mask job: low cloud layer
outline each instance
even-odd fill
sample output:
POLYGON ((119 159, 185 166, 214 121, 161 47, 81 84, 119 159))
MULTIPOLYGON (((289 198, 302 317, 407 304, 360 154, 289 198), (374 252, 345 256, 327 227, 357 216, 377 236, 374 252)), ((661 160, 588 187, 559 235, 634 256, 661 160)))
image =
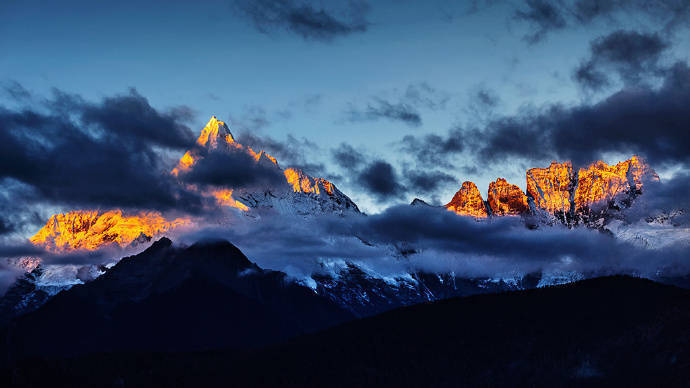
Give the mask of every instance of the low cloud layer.
POLYGON ((469 217, 461 217, 439 208, 401 205, 388 208, 380 214, 345 218, 338 217, 300 218, 299 223, 289 217, 278 217, 268 222, 245 223, 231 228, 209 227, 181 237, 178 241, 190 243, 202 237, 212 236, 226 239, 237 245, 252 260, 265 267, 284 271, 298 278, 322 271, 327 263, 340 260, 353 262, 380 274, 399 274, 409 271, 455 272, 457 276, 486 277, 547 271, 576 271, 595 274, 628 273, 654 276, 658 269, 666 275, 681 275, 690 272, 686 259, 690 247, 682 244, 659 250, 644 249, 619 240, 608 234, 585 228, 545 227, 535 230, 529 230, 519 218, 508 217, 479 222, 469 217), (399 251, 400 247, 414 254, 402 256, 399 251))

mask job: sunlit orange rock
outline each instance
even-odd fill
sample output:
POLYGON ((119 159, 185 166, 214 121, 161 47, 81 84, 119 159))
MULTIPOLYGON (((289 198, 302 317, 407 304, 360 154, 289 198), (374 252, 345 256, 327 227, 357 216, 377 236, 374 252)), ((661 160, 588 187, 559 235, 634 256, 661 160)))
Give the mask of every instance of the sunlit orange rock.
POLYGON ((233 191, 232 189, 219 189, 213 191, 212 194, 216 199, 218 204, 226 206, 234 207, 243 211, 247 211, 250 209, 246 205, 241 202, 236 200, 232 197, 233 191))
POLYGON ((473 182, 465 181, 462 185, 460 190, 457 192, 449 203, 444 206, 448 209, 460 215, 472 216, 478 218, 484 218, 488 216, 488 213, 485 204, 477 187, 473 182))
POLYGON ((526 175, 527 187, 527 194, 534 199, 535 206, 553 214, 558 211, 565 213, 569 212, 571 207, 570 195, 573 188, 573 173, 572 164, 569 162, 560 163, 556 162, 552 162, 548 168, 533 168, 527 171, 526 175))
POLYGON ((173 175, 178 176, 180 172, 184 171, 188 171, 191 167, 194 164, 195 160, 191 155, 190 151, 187 151, 183 156, 178 163, 178 164, 171 172, 173 175))
POLYGON ((509 184, 505 179, 500 178, 493 182, 490 183, 488 194, 488 203, 493 215, 497 215, 501 216, 506 215, 518 215, 528 211, 528 202, 527 197, 520 188, 516 185, 509 184))
POLYGON ((210 148, 234 143, 234 138, 225 122, 218 120, 215 115, 210 120, 202 130, 197 142, 200 146, 210 147, 210 148))
POLYGON ((597 204, 604 204, 621 195, 628 193, 632 190, 641 190, 645 182, 652 180, 659 180, 658 175, 644 162, 635 156, 630 159, 612 166, 602 161, 598 161, 585 168, 580 169, 578 175, 578 182, 574 197, 575 211, 581 211, 597 204))
POLYGON ((121 247, 126 247, 143 235, 150 238, 157 236, 171 229, 190 222, 186 219, 166 220, 162 215, 156 212, 142 212, 135 215, 124 215, 121 210, 114 210, 103 212, 95 210, 91 211, 80 210, 62 214, 53 215, 44 227, 39 230, 30 240, 33 244, 41 246, 53 251, 67 251, 77 249, 93 250, 107 246, 114 243, 121 247))
POLYGON ((257 153, 250 148, 252 147, 247 147, 248 152, 255 158, 257 162, 261 162, 263 157, 264 158, 272 163, 276 165, 278 164, 276 158, 273 157, 264 151, 259 151, 261 152, 257 153))
POLYGON ((283 171, 288 183, 292 186, 294 192, 311 193, 320 194, 322 190, 332 196, 333 192, 333 184, 325 179, 312 177, 297 169, 289 168, 283 171))

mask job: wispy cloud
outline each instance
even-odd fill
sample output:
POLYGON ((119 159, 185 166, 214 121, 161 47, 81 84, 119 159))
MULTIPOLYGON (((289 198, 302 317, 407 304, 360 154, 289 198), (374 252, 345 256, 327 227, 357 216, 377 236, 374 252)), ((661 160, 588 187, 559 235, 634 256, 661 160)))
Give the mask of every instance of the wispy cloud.
POLYGON ((282 30, 299 36, 306 40, 329 41, 341 36, 365 32, 369 26, 367 18, 370 6, 366 0, 348 0, 341 2, 331 2, 326 5, 322 2, 305 0, 234 0, 235 8, 248 18, 261 33, 270 33, 282 30))

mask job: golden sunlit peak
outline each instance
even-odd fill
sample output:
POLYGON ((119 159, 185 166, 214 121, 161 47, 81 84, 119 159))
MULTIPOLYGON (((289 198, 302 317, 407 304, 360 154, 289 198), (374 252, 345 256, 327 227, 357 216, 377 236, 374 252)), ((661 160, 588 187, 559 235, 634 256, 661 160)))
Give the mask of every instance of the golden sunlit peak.
POLYGON ((219 139, 222 139, 225 143, 230 144, 234 142, 234 138, 225 122, 218 120, 214 114, 203 129, 197 141, 198 144, 202 146, 207 146, 214 147, 218 145, 219 139))
POLYGON ((486 218, 488 214, 485 204, 477 187, 473 182, 465 181, 462 185, 460 190, 457 192, 449 203, 445 205, 446 209, 454 212, 459 215, 468 216, 472 216, 476 218, 486 218))

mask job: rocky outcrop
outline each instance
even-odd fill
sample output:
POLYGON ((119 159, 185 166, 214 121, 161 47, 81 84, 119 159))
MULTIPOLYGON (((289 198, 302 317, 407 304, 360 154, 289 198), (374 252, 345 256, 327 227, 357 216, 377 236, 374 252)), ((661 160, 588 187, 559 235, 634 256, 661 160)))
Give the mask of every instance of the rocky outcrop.
POLYGON ((659 181, 659 177, 647 164, 636 156, 612 166, 602 161, 598 161, 586 167, 579 170, 577 187, 574 194, 574 213, 580 213, 592 210, 599 210, 613 202, 629 200, 641 191, 644 183, 653 180, 659 181))
POLYGON ((330 182, 322 178, 315 178, 305 174, 302 170, 291 168, 289 168, 283 171, 287 182, 291 185, 294 192, 313 193, 318 195, 323 192, 333 196, 333 191, 334 185, 330 182))
POLYGON ((533 168, 527 171, 526 175, 527 187, 527 195, 533 199, 535 208, 540 209, 552 214, 569 212, 571 208, 571 194, 574 187, 574 181, 572 165, 570 162, 559 163, 553 161, 548 168, 533 168))
POLYGON ((631 159, 612 165, 598 161, 574 173, 571 162, 552 162, 548 168, 532 168, 526 172, 527 194, 523 193, 517 185, 512 185, 502 178, 490 183, 486 207, 475 185, 471 182, 466 182, 445 207, 459 214, 485 218, 489 209, 488 215, 497 216, 531 214, 547 223, 560 222, 570 226, 582 223, 593 226, 592 221, 605 222, 607 214, 611 208, 618 209, 628 207, 636 196, 642 193, 643 186, 648 182, 660 180, 658 176, 646 162, 634 155, 631 159))
POLYGON ((132 215, 126 215, 120 210, 113 210, 105 212, 95 211, 75 211, 51 216, 46 225, 37 232, 30 240, 33 244, 41 246, 53 251, 66 251, 76 249, 94 250, 106 246, 114 244, 120 247, 125 247, 142 238, 141 236, 155 237, 173 228, 189 222, 189 220, 181 218, 170 221, 166 220, 159 212, 143 212, 132 215))
POLYGON ((495 182, 491 182, 488 191, 488 204, 492 214, 501 216, 508 215, 519 215, 524 213, 529 210, 527 197, 521 189, 516 185, 509 184, 505 179, 499 177, 495 182))
POLYGON ((472 216, 478 218, 486 218, 488 214, 486 206, 477 187, 473 182, 465 181, 462 185, 460 190, 457 192, 449 203, 444 206, 449 210, 464 216, 472 216))

